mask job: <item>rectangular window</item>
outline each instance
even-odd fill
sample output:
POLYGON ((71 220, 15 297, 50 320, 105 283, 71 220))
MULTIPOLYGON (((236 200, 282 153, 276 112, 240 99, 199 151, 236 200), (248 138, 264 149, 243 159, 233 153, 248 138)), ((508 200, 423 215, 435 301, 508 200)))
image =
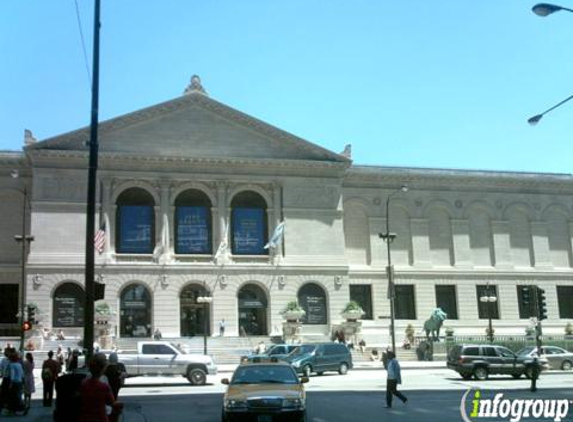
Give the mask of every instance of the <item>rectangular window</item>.
POLYGON ((442 309, 447 315, 447 319, 458 319, 456 289, 454 285, 435 285, 436 301, 437 307, 442 309))
POLYGON ((533 287, 535 286, 529 285, 518 285, 517 288, 518 310, 520 319, 527 319, 534 315, 534 308, 535 310, 533 299, 534 301, 533 287), (525 303, 529 301, 529 304, 525 303))
POLYGON ((395 297, 394 301, 395 313, 395 319, 416 319, 415 300, 414 289, 414 285, 403 285, 395 284, 395 297))
POLYGON ((557 293, 559 313, 559 318, 573 318, 573 286, 557 286, 557 293))
POLYGON ((476 288, 478 307, 478 315, 479 319, 499 319, 499 303, 498 299, 497 286, 493 285, 477 285, 476 288))
POLYGON ((232 210, 233 242, 233 254, 242 255, 261 255, 269 253, 264 248, 266 241, 265 237, 264 212, 263 208, 235 208, 232 210))
POLYGON ((151 240, 155 238, 153 223, 153 207, 149 206, 129 205, 124 205, 119 207, 119 234, 118 253, 148 254, 152 253, 154 245, 151 240))
POLYGON ((176 234, 176 253, 181 254, 211 254, 210 214, 208 208, 203 206, 178 206, 176 210, 177 229, 176 234))
POLYGON ((19 284, 0 284, 0 324, 14 324, 18 323, 18 319, 17 315, 19 311, 18 307, 19 301, 19 284))
POLYGON ((373 319, 372 312, 372 300, 371 285, 350 285, 350 300, 355 301, 360 305, 365 313, 362 318, 369 320, 373 319))

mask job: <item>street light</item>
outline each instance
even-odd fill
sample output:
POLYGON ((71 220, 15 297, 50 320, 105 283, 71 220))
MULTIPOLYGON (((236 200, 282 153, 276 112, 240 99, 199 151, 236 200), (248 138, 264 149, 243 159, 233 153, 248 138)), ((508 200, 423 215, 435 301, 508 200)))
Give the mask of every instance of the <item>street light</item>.
POLYGON ((573 9, 566 8, 561 6, 552 4, 544 3, 539 3, 532 7, 532 11, 537 15, 543 17, 547 16, 553 13, 560 11, 564 11, 573 12, 573 9))
POLYGON ((204 316, 203 314, 204 324, 203 330, 204 350, 204 354, 207 355, 207 339, 208 325, 207 310, 207 306, 211 303, 213 299, 208 293, 206 288, 202 296, 197 297, 197 302, 203 304, 204 316))
MULTIPOLYGON (((21 244, 21 286, 19 320, 20 324, 20 349, 22 352, 25 348, 24 344, 25 338, 25 326, 26 290, 26 266, 27 250, 30 243, 34 240, 34 236, 26 235, 26 219, 28 200, 29 202, 27 188, 25 184, 23 184, 23 189, 13 188, 23 195, 22 204, 22 228, 21 235, 15 235, 14 238, 17 242, 21 244)), ((18 170, 12 170, 11 177, 15 179, 19 178, 20 175, 18 170)))
POLYGON ((390 199, 396 194, 403 192, 408 192, 409 188, 407 185, 402 185, 400 188, 393 191, 388 195, 386 202, 386 229, 385 233, 380 233, 379 237, 385 240, 387 244, 387 265, 386 269, 388 280, 388 291, 387 296, 390 302, 390 313, 391 323, 390 327, 391 335, 392 351, 396 354, 395 339, 395 318, 394 301, 395 297, 394 278, 394 272, 391 260, 391 243, 396 237, 396 233, 390 233, 390 218, 389 209, 390 199))
POLYGON ((480 302, 486 303, 486 307, 488 320, 488 339, 490 343, 493 343, 493 336, 492 317, 491 308, 497 300, 496 296, 491 294, 490 289, 489 282, 486 282, 486 288, 485 295, 479 298, 480 302))
MULTIPOLYGON (((539 16, 544 17, 556 12, 561 11, 565 11, 573 13, 573 9, 571 9, 557 5, 545 3, 539 3, 532 7, 532 12, 539 16)), ((548 109, 547 110, 528 119, 528 123, 531 125, 536 125, 542 118, 546 114, 555 109, 559 107, 573 98, 573 94, 567 98, 553 106, 548 109)))

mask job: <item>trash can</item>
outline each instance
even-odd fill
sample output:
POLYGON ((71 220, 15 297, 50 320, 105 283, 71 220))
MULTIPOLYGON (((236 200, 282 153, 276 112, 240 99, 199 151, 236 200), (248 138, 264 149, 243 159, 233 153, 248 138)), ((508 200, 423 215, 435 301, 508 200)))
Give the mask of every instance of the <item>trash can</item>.
POLYGON ((54 422, 77 422, 80 411, 80 402, 81 398, 80 393, 80 386, 82 382, 86 377, 88 373, 79 371, 66 374, 57 378, 55 384, 56 394, 55 409, 53 415, 54 422))

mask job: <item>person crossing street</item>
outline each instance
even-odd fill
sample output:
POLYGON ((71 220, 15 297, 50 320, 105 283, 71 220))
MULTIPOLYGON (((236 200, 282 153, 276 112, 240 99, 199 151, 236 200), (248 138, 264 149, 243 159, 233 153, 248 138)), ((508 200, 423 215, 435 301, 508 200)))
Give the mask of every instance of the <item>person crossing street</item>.
POLYGON ((397 386, 402 383, 401 376, 401 370, 400 365, 393 351, 388 351, 387 354, 388 361, 387 364, 387 375, 386 398, 386 407, 391 409, 392 405, 392 396, 394 395, 400 399, 405 405, 408 400, 402 393, 398 391, 397 386))

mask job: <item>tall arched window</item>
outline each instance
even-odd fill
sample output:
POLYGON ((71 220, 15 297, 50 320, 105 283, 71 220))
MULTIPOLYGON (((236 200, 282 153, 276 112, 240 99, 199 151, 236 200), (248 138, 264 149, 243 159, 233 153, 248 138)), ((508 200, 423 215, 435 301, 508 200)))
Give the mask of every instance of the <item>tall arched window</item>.
POLYGON ((116 249, 117 253, 148 254, 153 253, 155 241, 155 230, 154 201, 153 197, 146 191, 140 188, 131 188, 122 193, 117 200, 116 231, 116 249))
POLYGON ((231 205, 232 209, 231 218, 232 234, 231 232, 232 249, 232 253, 236 255, 264 255, 268 254, 268 250, 264 249, 264 245, 267 243, 268 235, 267 206, 266 202, 258 193, 250 191, 245 191, 235 196, 232 201, 231 205))
POLYGON ((143 284, 131 284, 122 291, 120 297, 120 335, 123 337, 151 337, 151 315, 152 311, 151 296, 148 289, 143 284))
POLYGON ((301 287, 298 293, 298 302, 305 311, 305 314, 302 320, 303 324, 327 324, 327 308, 326 295, 324 289, 316 283, 308 283, 301 287))
POLYGON ((68 282, 62 284, 55 290, 53 298, 53 317, 52 319, 54 327, 83 327, 84 323, 84 313, 85 293, 82 287, 75 283, 68 282))
POLYGON ((180 254, 212 254, 212 233, 211 202, 206 194, 198 190, 187 190, 178 196, 175 202, 175 253, 180 254))

